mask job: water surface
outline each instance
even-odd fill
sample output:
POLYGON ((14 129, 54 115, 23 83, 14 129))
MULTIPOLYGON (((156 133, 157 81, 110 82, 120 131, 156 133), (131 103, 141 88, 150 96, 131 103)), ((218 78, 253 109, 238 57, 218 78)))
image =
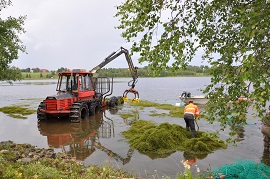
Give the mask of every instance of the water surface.
MULTIPOLYGON (((46 122, 38 122, 35 114, 29 115, 27 119, 14 119, 0 112, 0 141, 11 140, 17 143, 28 143, 38 147, 45 148, 53 147, 55 151, 64 151, 80 160, 86 164, 90 164, 100 165, 109 163, 116 167, 123 168, 140 176, 145 177, 149 177, 154 176, 159 177, 167 175, 173 177, 184 170, 182 163, 184 152, 176 152, 164 158, 153 158, 149 156, 141 154, 130 147, 121 134, 121 132, 127 130, 130 126, 130 120, 142 119, 153 121, 157 123, 167 122, 184 126, 184 119, 165 117, 152 117, 148 115, 157 108, 131 108, 127 103, 117 109, 106 110, 94 116, 92 116, 80 123, 70 123, 69 121, 57 120, 46 122), (118 114, 125 113, 130 113, 131 111, 136 114, 134 119, 124 120, 118 114)), ((203 170, 207 168, 232 163, 237 160, 244 159, 250 159, 257 162, 269 160, 269 153, 263 153, 263 137, 260 131, 261 126, 254 123, 260 120, 250 116, 248 120, 249 124, 244 128, 240 128, 238 134, 240 139, 236 147, 230 146, 225 150, 220 150, 199 159, 196 164, 203 170)), ((140 99, 162 103, 174 104, 180 102, 179 97, 183 91, 189 91, 193 95, 202 95, 200 90, 210 83, 210 77, 168 77, 164 78, 140 78, 136 87, 140 94, 140 99)), ((18 105, 30 105, 30 108, 36 109, 39 103, 47 96, 55 94, 57 80, 46 80, 32 81, 25 81, 17 82, 12 85, 5 83, 0 83, 0 107, 6 106, 14 104, 18 105)), ((130 79, 123 78, 115 79, 113 96, 122 96, 123 91, 128 88, 127 83, 130 79)), ((202 120, 198 122, 199 126, 199 130, 213 132, 220 127, 217 123, 209 124, 202 120)), ((228 138, 228 130, 220 131, 220 137, 224 139, 228 138)))

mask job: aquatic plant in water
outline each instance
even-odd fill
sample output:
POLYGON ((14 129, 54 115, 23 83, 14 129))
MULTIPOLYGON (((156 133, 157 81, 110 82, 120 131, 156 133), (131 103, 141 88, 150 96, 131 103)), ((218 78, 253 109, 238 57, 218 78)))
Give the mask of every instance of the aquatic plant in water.
POLYGON ((6 114, 11 117, 15 118, 26 119, 26 116, 29 115, 33 114, 37 111, 36 110, 28 109, 28 108, 15 105, 11 105, 13 106, 7 106, 0 108, 0 111, 6 114))
POLYGON ((207 132, 197 131, 197 138, 191 138, 191 133, 181 126, 174 124, 170 124, 167 122, 158 125, 152 122, 143 120, 139 120, 134 122, 129 130, 122 132, 123 136, 125 136, 128 141, 132 147, 136 149, 142 153, 155 153, 159 154, 170 153, 176 151, 185 151, 192 152, 198 154, 206 154, 211 153, 219 149, 225 149, 227 146, 223 140, 219 140, 217 136, 208 134, 207 132))
MULTIPOLYGON (((147 107, 153 107, 159 109, 166 110, 170 111, 169 112, 168 116, 173 117, 182 117, 184 116, 183 111, 184 111, 182 107, 176 106, 169 104, 161 104, 153 102, 141 100, 140 102, 136 103, 134 103, 130 102, 131 107, 132 106, 147 107)), ((163 114, 160 114, 160 116, 164 116, 165 113, 161 113, 163 114)), ((158 114, 155 115, 158 116, 158 114)))

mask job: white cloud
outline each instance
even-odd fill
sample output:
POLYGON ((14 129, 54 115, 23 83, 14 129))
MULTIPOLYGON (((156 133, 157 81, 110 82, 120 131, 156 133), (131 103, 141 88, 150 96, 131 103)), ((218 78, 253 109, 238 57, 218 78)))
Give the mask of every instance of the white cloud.
MULTIPOLYGON (((74 0, 23 0, 12 0, 13 5, 4 10, 1 14, 5 17, 10 15, 17 17, 20 15, 27 15, 27 19, 25 22, 25 26, 26 33, 20 36, 26 46, 28 54, 20 54, 20 58, 12 63, 20 68, 34 67, 45 68, 55 70, 61 67, 91 69, 98 64, 111 53, 122 46, 128 49, 131 47, 120 37, 121 31, 114 28, 119 24, 118 20, 114 16, 116 13, 116 5, 120 3, 120 0, 109 1, 103 0, 82 0, 78 1, 74 0)), ((105 67, 128 67, 123 55, 105 67)), ((134 66, 143 66, 137 63, 137 59, 133 59, 134 66)))
MULTIPOLYGON (((2 11, 1 17, 12 16, 27 15, 27 19, 25 22, 25 26, 26 33, 20 36, 26 46, 28 54, 20 54, 19 59, 14 61, 12 65, 22 68, 32 68, 37 67, 52 70, 56 70, 61 67, 91 69, 100 63, 105 58, 114 51, 118 50, 122 46, 128 49, 131 47, 120 35, 122 31, 115 28, 119 23, 118 19, 114 17, 117 11, 115 6, 120 4, 122 0, 53 0, 12 0, 13 5, 2 11)), ((121 68, 128 67, 124 55, 119 57, 105 67, 109 68, 121 68)), ((142 65, 138 63, 138 55, 133 57, 133 62, 135 66, 142 67, 146 65, 145 63, 142 65)))

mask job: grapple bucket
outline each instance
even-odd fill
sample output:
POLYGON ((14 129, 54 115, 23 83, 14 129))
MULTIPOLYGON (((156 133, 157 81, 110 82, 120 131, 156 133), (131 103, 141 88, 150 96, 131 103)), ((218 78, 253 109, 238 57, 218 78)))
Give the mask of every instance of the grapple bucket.
POLYGON ((137 90, 136 91, 133 87, 124 91, 123 96, 124 100, 128 100, 128 99, 127 95, 130 93, 133 93, 134 95, 134 97, 132 101, 138 102, 139 100, 139 94, 137 90))

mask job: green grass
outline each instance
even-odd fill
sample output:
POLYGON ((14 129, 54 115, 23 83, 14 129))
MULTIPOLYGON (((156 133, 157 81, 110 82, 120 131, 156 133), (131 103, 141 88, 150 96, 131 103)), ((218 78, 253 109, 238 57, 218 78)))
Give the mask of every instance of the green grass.
POLYGON ((44 73, 37 72, 33 73, 27 72, 23 72, 21 73, 22 75, 22 79, 25 80, 34 80, 49 79, 56 79, 58 78, 58 74, 56 73, 55 72, 52 76, 52 72, 42 72, 44 73))

